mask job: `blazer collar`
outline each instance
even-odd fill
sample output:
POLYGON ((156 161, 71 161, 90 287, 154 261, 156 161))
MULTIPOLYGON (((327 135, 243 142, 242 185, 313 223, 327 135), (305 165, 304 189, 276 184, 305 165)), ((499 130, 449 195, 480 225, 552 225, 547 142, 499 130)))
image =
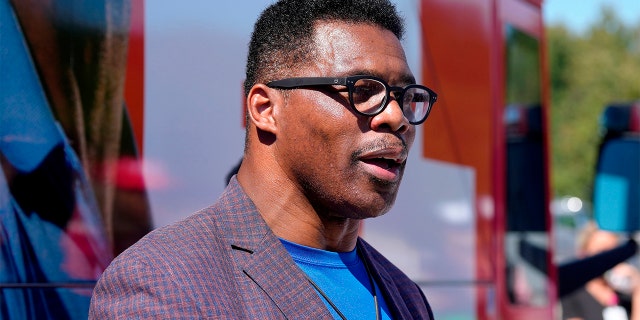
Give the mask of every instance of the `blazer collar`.
POLYGON ((224 228, 228 240, 232 247, 232 257, 245 274, 267 294, 288 319, 304 318, 315 319, 333 319, 324 303, 310 284, 304 274, 295 263, 279 240, 268 226, 251 200, 242 189, 234 176, 220 200, 222 213, 219 219, 219 228, 224 228))
POLYGON ((413 319, 413 316, 407 306, 392 277, 388 272, 373 256, 370 245, 360 238, 357 244, 359 250, 360 250, 362 259, 366 259, 370 267, 374 279, 379 286, 390 311, 393 319, 413 319))

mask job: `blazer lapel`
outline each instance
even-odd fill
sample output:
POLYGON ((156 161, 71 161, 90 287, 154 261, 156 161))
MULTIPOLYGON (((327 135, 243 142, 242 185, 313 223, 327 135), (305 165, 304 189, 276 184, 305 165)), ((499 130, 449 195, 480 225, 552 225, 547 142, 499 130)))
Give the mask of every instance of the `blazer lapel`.
POLYGON ((230 182, 229 192, 226 196, 227 202, 223 210, 224 221, 219 221, 218 227, 225 231, 226 236, 232 247, 232 255, 237 265, 248 278, 257 285, 272 300, 287 319, 333 319, 324 303, 279 240, 273 233, 234 177, 230 182))
POLYGON ((247 256, 243 268, 243 272, 265 292, 278 307, 287 319, 333 319, 323 302, 309 283, 307 279, 276 238, 277 242, 267 241, 267 246, 247 256))
POLYGON ((372 259, 372 255, 359 239, 358 244, 359 249, 363 253, 361 258, 366 259, 372 270, 373 276, 384 296, 386 303, 392 314, 392 319, 412 319, 413 316, 408 308, 392 278, 392 276, 374 259, 372 259))

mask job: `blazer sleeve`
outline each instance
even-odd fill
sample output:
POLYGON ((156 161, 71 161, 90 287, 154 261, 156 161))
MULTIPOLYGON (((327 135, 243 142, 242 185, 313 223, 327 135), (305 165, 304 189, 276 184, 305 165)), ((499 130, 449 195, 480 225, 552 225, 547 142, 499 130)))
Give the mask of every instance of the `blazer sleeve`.
POLYGON ((171 268, 160 261, 153 261, 147 260, 142 257, 129 257, 125 259, 116 259, 107 270, 103 273, 94 290, 89 313, 89 319, 124 319, 147 318, 193 318, 197 316, 197 311, 190 300, 190 296, 181 285, 174 283, 174 279, 171 275, 171 268))

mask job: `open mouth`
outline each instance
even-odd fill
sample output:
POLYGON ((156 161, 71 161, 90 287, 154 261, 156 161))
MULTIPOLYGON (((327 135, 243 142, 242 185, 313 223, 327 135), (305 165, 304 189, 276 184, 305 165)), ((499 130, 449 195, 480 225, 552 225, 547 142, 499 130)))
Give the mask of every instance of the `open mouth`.
POLYGON ((404 145, 396 143, 387 143, 385 144, 379 144, 356 154, 354 158, 360 162, 365 172, 377 179, 392 182, 399 181, 401 175, 402 167, 407 158, 408 151, 404 145))
POLYGON ((404 159, 396 159, 382 158, 372 157, 370 158, 364 158, 359 160, 364 164, 364 170, 377 179, 383 181, 387 181, 391 182, 398 181, 401 176, 401 169, 404 159))
POLYGON ((393 159, 377 158, 372 158, 370 159, 362 159, 362 162, 366 163, 370 165, 376 166, 386 170, 393 169, 398 167, 402 164, 393 159))

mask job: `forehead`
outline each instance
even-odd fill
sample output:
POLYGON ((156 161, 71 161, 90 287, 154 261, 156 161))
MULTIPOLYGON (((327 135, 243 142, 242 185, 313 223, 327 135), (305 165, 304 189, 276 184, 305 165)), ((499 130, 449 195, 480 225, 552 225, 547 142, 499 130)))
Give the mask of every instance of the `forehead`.
POLYGON ((390 31, 375 25, 364 23, 350 23, 338 21, 329 21, 316 23, 313 37, 315 53, 311 65, 314 73, 319 76, 345 76, 359 74, 371 74, 384 79, 391 84, 399 83, 412 82, 413 76, 408 66, 403 48, 398 38, 390 31))

